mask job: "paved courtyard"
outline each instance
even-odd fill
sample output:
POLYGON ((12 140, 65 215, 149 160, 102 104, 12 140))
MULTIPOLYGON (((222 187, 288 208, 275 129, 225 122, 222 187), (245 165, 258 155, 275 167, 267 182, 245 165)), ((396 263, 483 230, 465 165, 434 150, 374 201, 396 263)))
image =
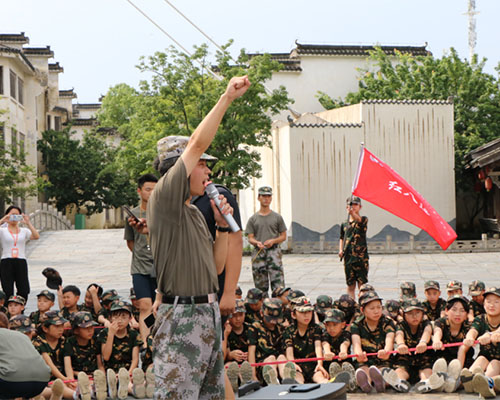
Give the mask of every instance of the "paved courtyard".
MULTIPOLYGON (((89 283, 95 282, 107 289, 116 289, 122 297, 128 297, 131 280, 129 268, 131 255, 123 238, 123 230, 75 230, 71 231, 44 232, 40 240, 29 244, 28 257, 31 292, 27 307, 30 311, 36 308, 36 293, 45 288, 45 278, 40 272, 47 267, 53 267, 59 271, 63 279, 63 284, 73 284, 78 286, 83 292, 89 283)), ((370 259, 370 267, 369 280, 384 299, 399 298, 399 283, 407 280, 415 282, 419 297, 423 297, 423 285, 425 280, 433 279, 439 281, 443 289, 449 280, 456 279, 462 281, 465 288, 472 280, 481 279, 488 285, 500 285, 500 253, 441 253, 432 254, 373 255, 370 259)), ((314 300, 319 294, 327 294, 337 299, 345 290, 343 267, 336 255, 313 255, 285 255, 283 259, 287 286, 300 289, 314 300)), ((377 396, 377 398, 399 398, 474 399, 478 396, 462 394, 450 394, 415 395, 387 394, 377 396)), ((244 257, 240 280, 240 284, 245 296, 247 290, 253 286, 250 257, 244 257)), ((348 399, 362 399, 369 398, 365 394, 351 394, 348 399)))

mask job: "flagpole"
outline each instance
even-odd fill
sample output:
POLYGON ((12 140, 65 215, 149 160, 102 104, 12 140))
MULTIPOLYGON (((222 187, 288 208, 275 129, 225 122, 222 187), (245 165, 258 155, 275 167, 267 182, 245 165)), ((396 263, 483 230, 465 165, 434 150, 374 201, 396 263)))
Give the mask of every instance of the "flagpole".
POLYGON ((360 171, 361 171, 363 156, 365 146, 364 143, 365 142, 361 142, 360 147, 360 153, 358 161, 356 174, 355 174, 351 191, 351 193, 353 193, 358 183, 360 171))

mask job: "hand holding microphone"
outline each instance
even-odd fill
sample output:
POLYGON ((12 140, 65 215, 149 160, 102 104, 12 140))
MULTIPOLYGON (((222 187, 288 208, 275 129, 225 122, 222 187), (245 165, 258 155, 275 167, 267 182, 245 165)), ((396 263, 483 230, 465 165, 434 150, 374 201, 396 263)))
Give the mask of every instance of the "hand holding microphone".
POLYGON ((237 232, 241 229, 236 222, 231 214, 223 214, 221 208, 222 208, 221 201, 219 197, 220 194, 215 185, 210 181, 205 184, 207 194, 211 200, 213 200, 215 204, 221 213, 223 217, 229 226, 232 232, 237 232))

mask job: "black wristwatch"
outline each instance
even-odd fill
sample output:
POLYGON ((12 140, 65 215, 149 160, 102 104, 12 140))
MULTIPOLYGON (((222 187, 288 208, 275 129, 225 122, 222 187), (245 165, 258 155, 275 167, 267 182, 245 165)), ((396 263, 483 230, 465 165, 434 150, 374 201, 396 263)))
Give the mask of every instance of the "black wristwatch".
POLYGON ((221 227, 217 225, 215 226, 217 231, 225 233, 228 232, 229 232, 232 230, 228 227, 221 227))

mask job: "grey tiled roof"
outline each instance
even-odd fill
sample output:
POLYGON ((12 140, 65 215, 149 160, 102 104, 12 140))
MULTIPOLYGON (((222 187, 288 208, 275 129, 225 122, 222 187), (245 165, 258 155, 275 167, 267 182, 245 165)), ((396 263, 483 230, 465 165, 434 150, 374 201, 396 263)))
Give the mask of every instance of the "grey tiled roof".
POLYGON ((69 97, 76 98, 77 96, 73 89, 68 89, 70 90, 59 90, 59 97, 69 97))
POLYGON ((25 36, 25 35, 24 31, 19 34, 0 34, 0 42, 12 42, 25 43, 29 43, 29 38, 25 36))
POLYGON ((55 62, 57 63, 48 63, 49 71, 58 72, 64 72, 64 68, 61 66, 60 66, 59 62, 55 62))
MULTIPOLYGON (((291 55, 295 54, 300 55, 331 55, 354 56, 368 56, 370 51, 375 49, 375 45, 325 45, 303 44, 296 41, 297 46, 291 53, 291 55)), ((430 51, 426 50, 426 46, 385 46, 379 46, 387 55, 394 55, 396 51, 413 55, 414 56, 424 56, 433 54, 430 51)))
POLYGON ((422 99, 368 99, 366 100, 362 100, 361 103, 366 104, 422 104, 453 104, 453 101, 449 100, 422 99))
POLYGON ((309 128, 319 128, 330 127, 341 128, 346 127, 348 128, 360 127, 364 126, 360 123, 331 123, 327 122, 323 123, 299 123, 289 122, 290 127, 309 128))
POLYGON ((23 50, 24 54, 28 56, 43 56, 52 57, 54 56, 54 52, 50 49, 50 45, 45 47, 24 47, 23 50))

